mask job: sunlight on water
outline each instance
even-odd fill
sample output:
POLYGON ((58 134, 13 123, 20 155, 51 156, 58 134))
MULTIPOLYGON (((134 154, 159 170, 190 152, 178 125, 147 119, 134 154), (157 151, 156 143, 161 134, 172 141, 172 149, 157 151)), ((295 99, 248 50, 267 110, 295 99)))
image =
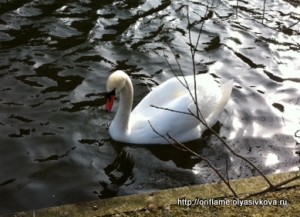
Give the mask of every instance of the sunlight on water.
POLYGON ((265 164, 266 166, 270 166, 278 164, 280 162, 278 156, 276 154, 272 153, 268 153, 266 156, 265 164))

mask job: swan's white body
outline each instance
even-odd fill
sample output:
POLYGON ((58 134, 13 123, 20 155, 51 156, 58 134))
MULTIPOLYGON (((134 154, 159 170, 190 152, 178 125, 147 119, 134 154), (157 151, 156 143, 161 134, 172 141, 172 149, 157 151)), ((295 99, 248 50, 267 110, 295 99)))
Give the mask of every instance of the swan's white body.
MULTIPOLYGON (((166 81, 157 87, 152 91, 136 106, 132 112, 133 90, 132 83, 129 77, 125 72, 119 70, 110 75, 107 84, 107 91, 110 92, 114 90, 120 93, 120 98, 119 107, 115 116, 109 128, 109 133, 114 140, 128 143, 141 144, 165 144, 169 143, 154 131, 153 128, 160 134, 165 136, 168 134, 178 141, 183 142, 191 141, 200 138, 203 132, 206 128, 195 117, 188 115, 156 108, 152 106, 160 107, 183 112, 187 112, 191 111, 196 115, 196 106, 187 88, 183 86, 181 82, 185 83, 183 77, 173 78, 166 81), (152 129, 149 123, 153 126, 152 129)), ((202 115, 209 126, 214 125, 229 99, 233 85, 232 79, 220 87, 209 74, 201 74, 196 76, 197 101, 202 115)), ((185 76, 185 79, 193 95, 194 95, 194 76, 185 76)))

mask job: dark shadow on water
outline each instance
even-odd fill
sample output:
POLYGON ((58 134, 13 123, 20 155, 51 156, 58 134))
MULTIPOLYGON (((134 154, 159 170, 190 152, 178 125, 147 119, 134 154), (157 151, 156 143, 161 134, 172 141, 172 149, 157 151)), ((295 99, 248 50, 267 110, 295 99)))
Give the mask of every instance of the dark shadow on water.
MULTIPOLYGON (((151 144, 146 145, 126 144, 109 139, 109 142, 113 147, 116 153, 116 156, 115 160, 107 165, 104 170, 109 179, 110 183, 104 182, 100 182, 103 189, 99 192, 95 191, 99 198, 113 197, 121 194, 120 189, 125 186, 136 186, 136 180, 138 183, 140 178, 134 176, 143 176, 143 173, 137 173, 133 171, 138 169, 140 163, 145 164, 145 166, 151 170, 156 170, 158 165, 151 165, 155 162, 160 162, 161 166, 158 168, 161 172, 165 170, 164 165, 169 165, 172 161, 176 167, 171 169, 173 172, 166 170, 160 178, 178 176, 179 180, 178 181, 183 183, 187 182, 182 174, 190 178, 190 184, 195 183, 192 173, 183 172, 183 171, 192 169, 197 164, 201 162, 201 160, 193 154, 189 152, 170 144, 164 145, 159 144, 155 145, 151 144)), ((209 145, 207 143, 211 138, 212 134, 207 129, 204 133, 201 139, 200 139, 183 144, 187 147, 200 155, 203 149, 209 149, 209 145)), ((218 132, 221 126, 219 122, 213 128, 218 132)), ((150 178, 145 175, 145 179, 150 178)), ((181 185, 177 183, 177 187, 181 186, 181 185)))

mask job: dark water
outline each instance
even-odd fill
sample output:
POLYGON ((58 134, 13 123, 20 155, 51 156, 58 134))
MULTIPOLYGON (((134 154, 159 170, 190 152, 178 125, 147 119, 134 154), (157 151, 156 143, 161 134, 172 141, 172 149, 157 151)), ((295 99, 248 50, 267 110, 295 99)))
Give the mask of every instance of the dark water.
MULTIPOLYGON (((165 42, 170 41, 186 74, 192 74, 192 67, 188 44, 187 9, 188 4, 190 22, 195 24, 191 31, 194 44, 201 27, 197 22, 206 12, 207 5, 211 5, 210 1, 196 1, 192 2, 159 0, 154 1, 38 0, 0 0, 0 202, 0 214, 115 196, 215 181, 219 180, 211 169, 197 158, 172 146, 133 146, 112 142, 106 129, 113 116, 104 111, 105 83, 110 71, 118 69, 126 70, 132 77, 136 93, 135 104, 154 86, 173 76, 164 59, 163 48, 173 68, 177 69, 175 60, 165 42)), ((300 8, 295 1, 266 1, 264 12, 262 1, 238 1, 222 0, 213 2, 209 19, 205 20, 196 57, 197 70, 202 73, 211 73, 219 83, 234 78, 235 85, 230 102, 215 127, 235 151, 242 154, 254 163, 265 173, 275 173, 299 170, 300 114, 300 8)), ((246 177, 259 174, 240 160, 232 156, 212 134, 206 132, 201 139, 188 145, 197 152, 208 158, 224 173, 227 167, 230 178, 246 177)))

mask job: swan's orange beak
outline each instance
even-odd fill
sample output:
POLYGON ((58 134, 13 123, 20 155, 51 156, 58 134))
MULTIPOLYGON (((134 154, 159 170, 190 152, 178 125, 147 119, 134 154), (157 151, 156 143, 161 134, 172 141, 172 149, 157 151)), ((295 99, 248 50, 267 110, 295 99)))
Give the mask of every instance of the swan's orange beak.
POLYGON ((106 94, 106 111, 109 112, 111 111, 114 103, 115 97, 115 90, 112 91, 107 93, 106 94))
POLYGON ((115 97, 114 95, 107 97, 106 104, 106 111, 109 112, 111 111, 114 103, 115 97))

